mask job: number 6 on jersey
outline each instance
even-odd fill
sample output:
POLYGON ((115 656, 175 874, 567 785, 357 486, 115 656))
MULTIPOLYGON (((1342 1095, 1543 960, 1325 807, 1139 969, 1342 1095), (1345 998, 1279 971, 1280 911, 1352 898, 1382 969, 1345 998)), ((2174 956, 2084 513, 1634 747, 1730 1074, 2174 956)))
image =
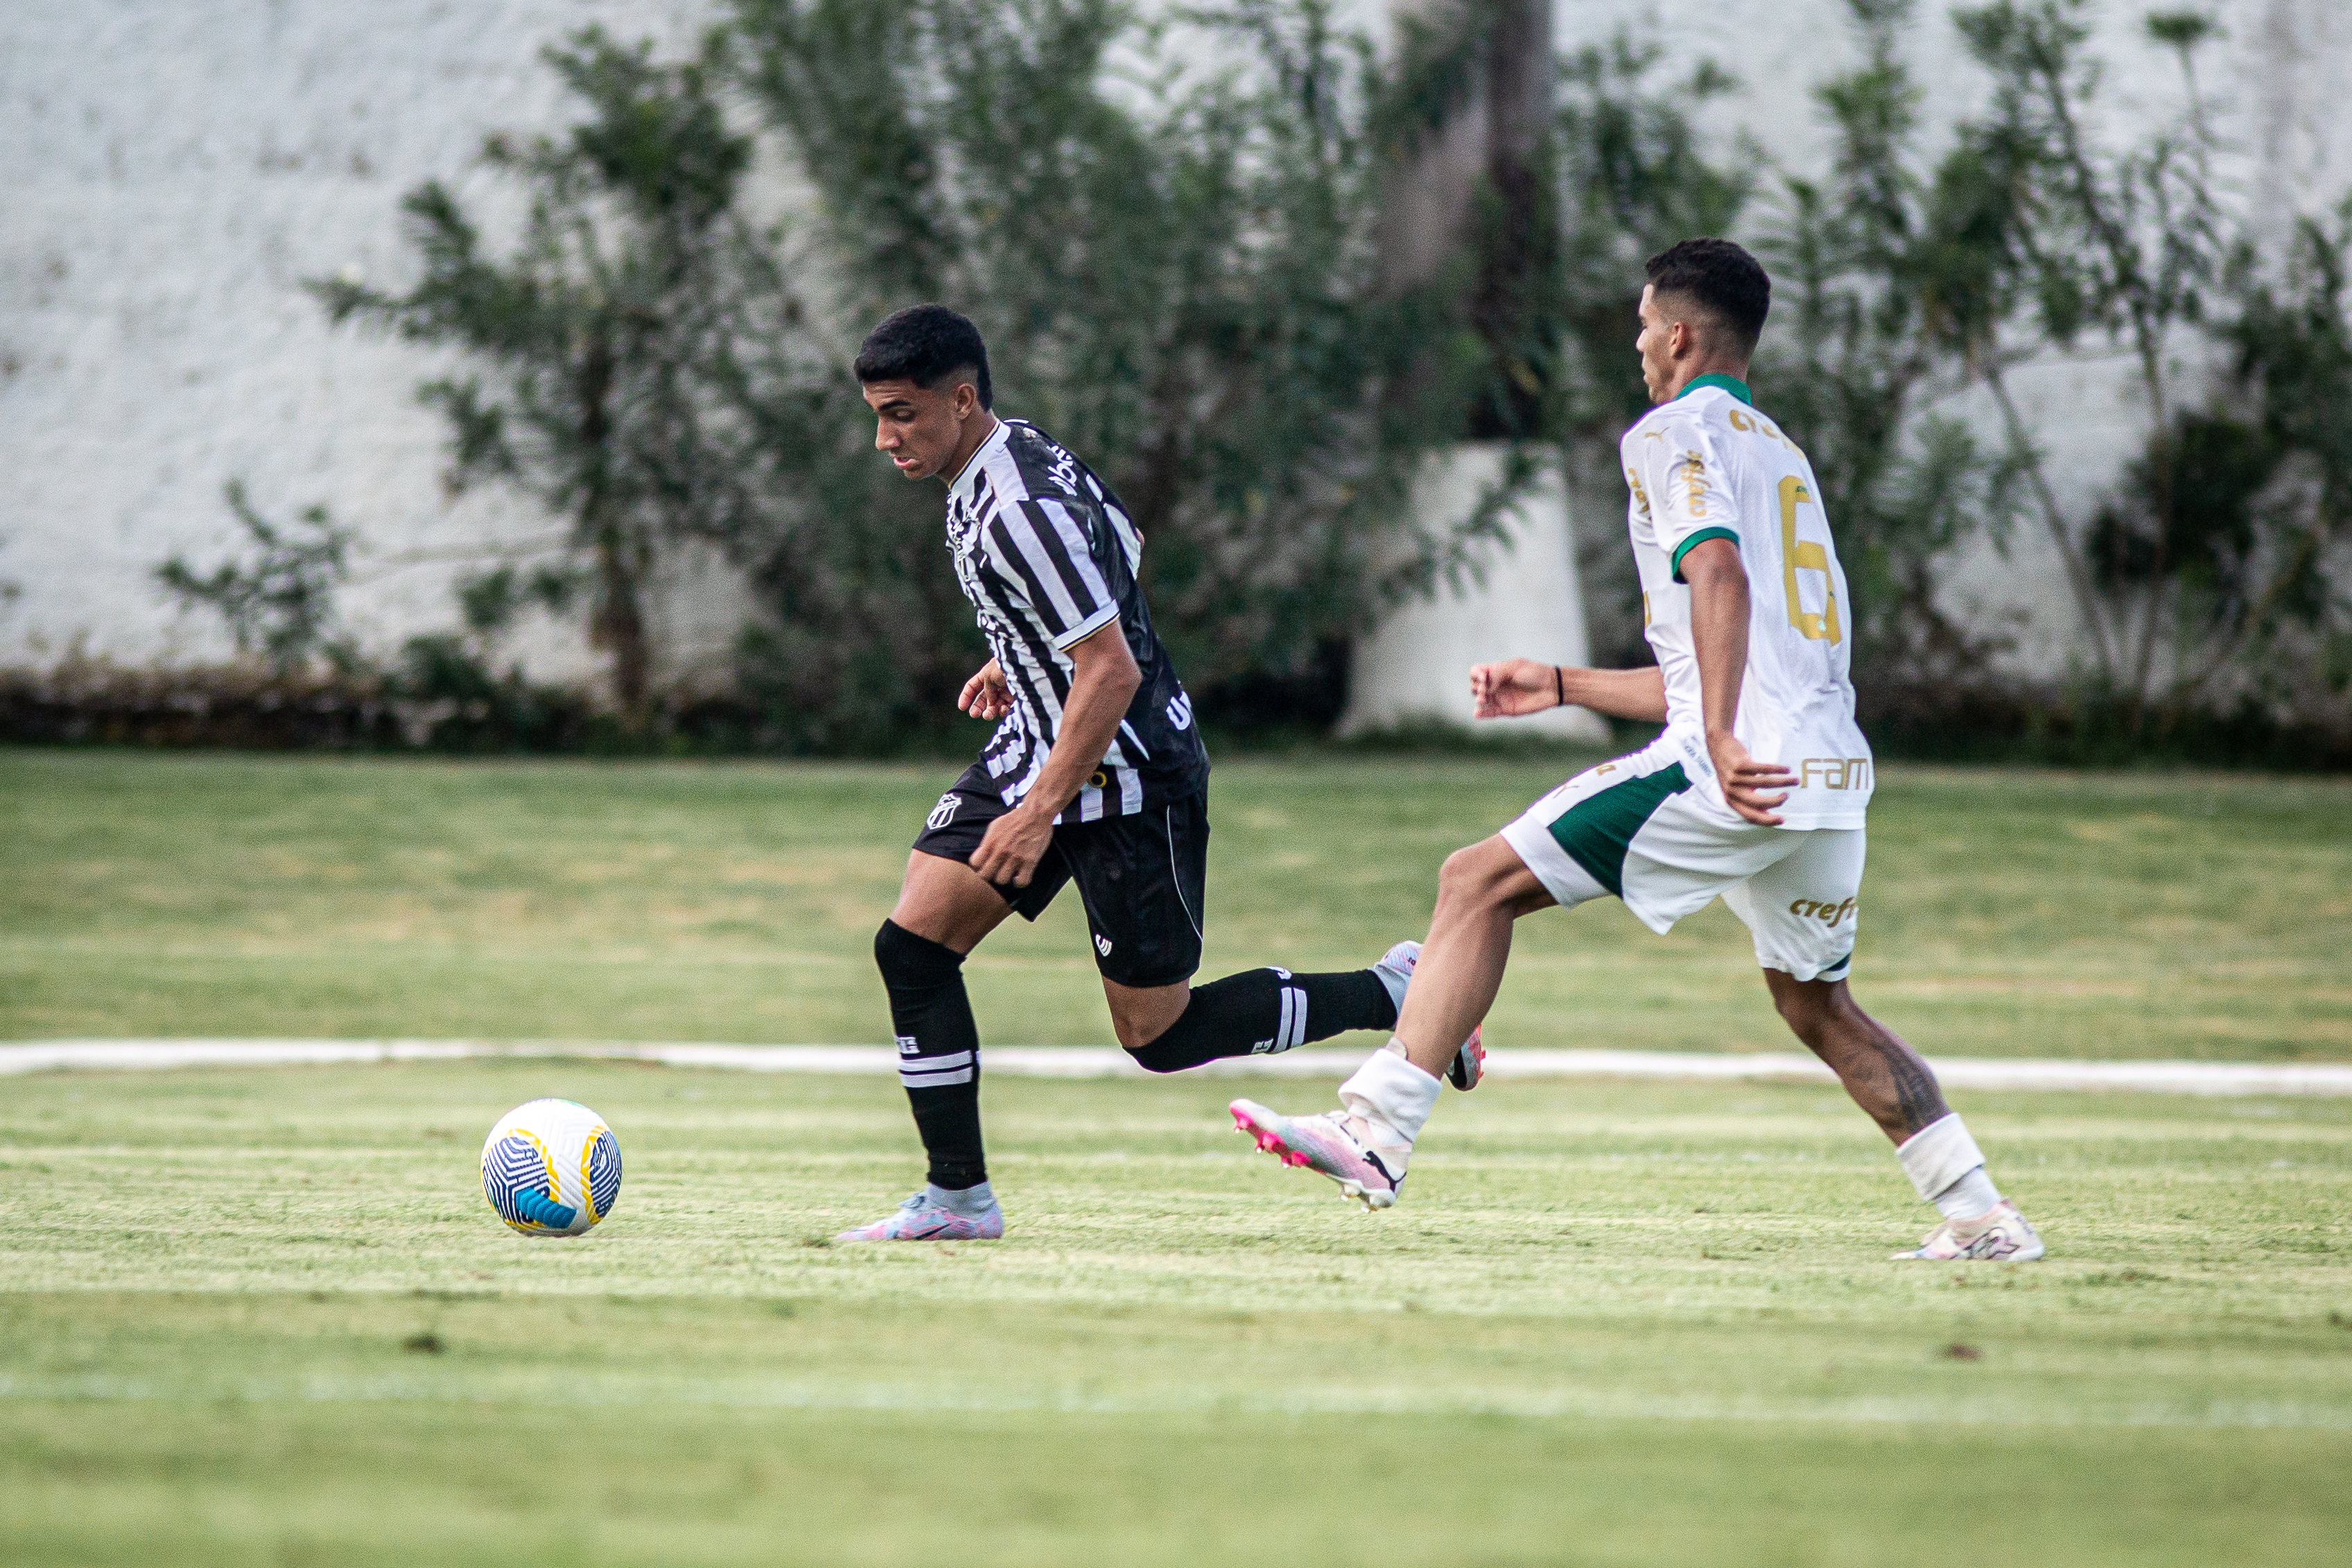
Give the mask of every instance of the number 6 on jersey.
POLYGON ((1801 503, 1818 504, 1802 481, 1793 475, 1780 479, 1778 489, 1780 503, 1782 546, 1782 573, 1790 625, 1806 638, 1835 644, 1841 639, 1833 580, 1831 575, 1829 555, 1822 544, 1811 542, 1800 542, 1797 536, 1797 508, 1801 503), (1798 574, 1801 568, 1822 574, 1824 609, 1817 613, 1803 608, 1798 574))

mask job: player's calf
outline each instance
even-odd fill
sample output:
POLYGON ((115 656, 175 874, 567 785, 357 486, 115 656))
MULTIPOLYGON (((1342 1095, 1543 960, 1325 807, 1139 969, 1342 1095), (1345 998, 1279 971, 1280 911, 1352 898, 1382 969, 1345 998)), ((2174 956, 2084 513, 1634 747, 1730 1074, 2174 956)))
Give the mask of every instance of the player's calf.
POLYGON ((1916 1051, 1859 1008, 1843 979, 1800 981, 1783 971, 1764 971, 1778 1010, 1801 1040, 1836 1072, 1850 1095, 1896 1144, 1896 1158, 1923 1200, 1936 1205, 1944 1221, 1916 1250, 1895 1255, 1906 1258, 1997 1258, 2026 1262, 2042 1257, 2042 1243, 2013 1205, 2006 1202, 1987 1173, 1985 1159, 1959 1115, 1949 1110, 1931 1068, 1916 1051))
MULTIPOLYGON (((1388 989, 1397 1012, 1401 1016, 1411 979, 1417 966, 1422 944, 1409 940, 1393 944, 1371 970, 1388 989)), ((1475 1089, 1484 1077, 1486 1055, 1482 1043, 1483 1027, 1474 1026, 1457 1051, 1446 1073, 1446 1079, 1463 1092, 1475 1089)))
POLYGON ((1176 1072, 1225 1058, 1278 1053, 1349 1030, 1391 1028, 1396 1012, 1384 982, 1371 970, 1300 974, 1276 966, 1242 972, 1193 989, 1181 1016, 1146 1044, 1128 1048, 1139 1066, 1158 1073, 1176 1072))

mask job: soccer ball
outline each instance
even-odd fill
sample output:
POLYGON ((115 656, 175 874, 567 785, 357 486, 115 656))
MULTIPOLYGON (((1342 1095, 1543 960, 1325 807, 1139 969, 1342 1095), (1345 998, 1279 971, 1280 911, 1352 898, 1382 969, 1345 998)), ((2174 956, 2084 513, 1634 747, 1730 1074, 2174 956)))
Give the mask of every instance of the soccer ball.
POLYGON ((623 1164, 616 1138, 597 1113, 573 1101, 543 1098, 525 1104, 501 1117, 490 1132, 481 1152, 481 1181, 489 1205, 511 1228, 530 1237, 570 1237, 583 1234, 612 1212, 621 1186, 623 1164))

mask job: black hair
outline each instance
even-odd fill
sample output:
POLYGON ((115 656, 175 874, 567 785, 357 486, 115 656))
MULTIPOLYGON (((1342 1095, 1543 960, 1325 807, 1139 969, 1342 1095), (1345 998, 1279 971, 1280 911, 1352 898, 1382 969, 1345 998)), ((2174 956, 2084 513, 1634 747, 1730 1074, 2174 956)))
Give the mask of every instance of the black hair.
POLYGON ((1769 311, 1770 283, 1768 274, 1752 255, 1732 241, 1704 237, 1683 240, 1650 258, 1644 270, 1657 295, 1677 294, 1690 300, 1724 327, 1732 341, 1721 345, 1743 359, 1752 356, 1769 311))
POLYGON ((928 303, 897 310, 883 320, 865 339, 853 368, 861 384, 905 378, 929 391, 953 371, 970 369, 982 407, 992 407, 992 395, 985 345, 978 330, 969 319, 943 306, 928 303))

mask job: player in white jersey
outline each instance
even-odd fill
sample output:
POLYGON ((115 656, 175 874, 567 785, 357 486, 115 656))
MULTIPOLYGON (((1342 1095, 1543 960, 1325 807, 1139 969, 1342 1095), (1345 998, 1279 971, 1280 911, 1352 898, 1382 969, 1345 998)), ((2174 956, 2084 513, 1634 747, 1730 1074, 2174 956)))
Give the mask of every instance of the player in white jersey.
POLYGON ((1612 895, 1659 933, 1720 896, 1748 927, 1778 1011, 1895 1143, 1898 1163, 1943 1221, 1903 1258, 2032 1260, 2043 1253, 2039 1237, 1988 1178, 1982 1155, 1922 1058, 1857 1005, 1847 986, 1859 919, 1873 756, 1853 719, 1848 594, 1815 477, 1802 450, 1754 405, 1744 378, 1769 307, 1769 279, 1748 252, 1724 240, 1676 244, 1648 263, 1638 346, 1654 408, 1626 433, 1620 449, 1630 493, 1629 529, 1656 668, 1603 672, 1512 660, 1470 672, 1479 717, 1516 716, 1566 703, 1665 725, 1652 745, 1569 779, 1495 836, 1448 858, 1441 876, 1438 907, 1391 1041, 1341 1088, 1342 1110, 1289 1119, 1246 1100, 1233 1102, 1237 1125, 1267 1151, 1330 1176, 1371 1208, 1390 1206, 1460 1040, 1482 1021, 1498 990, 1517 917, 1612 895))

